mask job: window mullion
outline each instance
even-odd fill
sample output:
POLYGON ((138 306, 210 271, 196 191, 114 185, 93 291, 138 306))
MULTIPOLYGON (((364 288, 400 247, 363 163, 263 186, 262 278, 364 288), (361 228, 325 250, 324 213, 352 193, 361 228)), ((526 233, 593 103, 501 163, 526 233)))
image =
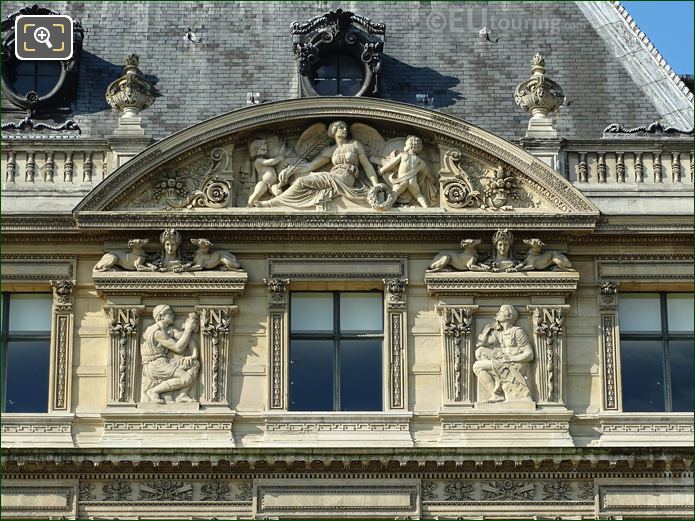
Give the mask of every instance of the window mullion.
POLYGON ((333 327, 334 351, 334 411, 341 411, 340 398, 340 327, 340 311, 339 307, 340 303, 340 296, 338 292, 333 292, 334 329, 333 327))
POLYGON ((667 293, 660 293, 660 304, 661 316, 662 334, 664 377, 665 407, 667 412, 672 412, 672 394, 671 385, 670 362, 670 355, 668 341, 669 334, 668 329, 667 298, 667 293))

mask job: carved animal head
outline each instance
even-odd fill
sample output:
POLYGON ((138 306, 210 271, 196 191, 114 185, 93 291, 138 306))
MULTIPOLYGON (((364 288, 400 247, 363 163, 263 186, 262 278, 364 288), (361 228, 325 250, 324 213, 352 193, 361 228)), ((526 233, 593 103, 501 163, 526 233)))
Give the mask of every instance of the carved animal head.
POLYGON ((530 247, 530 251, 534 253, 540 253, 542 247, 546 245, 541 240, 536 238, 531 238, 533 239, 523 240, 524 244, 528 245, 530 247))
POLYGON ((213 244, 212 242, 204 238, 201 238, 197 239, 191 239, 191 243, 197 246, 198 246, 199 250, 204 251, 208 251, 209 249, 213 244))
POLYGON ((474 250, 477 245, 481 244, 481 240, 479 239, 465 239, 460 242, 462 248, 471 250, 472 249, 474 250))
POLYGON ((150 241, 147 239, 133 239, 128 241, 128 247, 132 250, 140 250, 150 241))

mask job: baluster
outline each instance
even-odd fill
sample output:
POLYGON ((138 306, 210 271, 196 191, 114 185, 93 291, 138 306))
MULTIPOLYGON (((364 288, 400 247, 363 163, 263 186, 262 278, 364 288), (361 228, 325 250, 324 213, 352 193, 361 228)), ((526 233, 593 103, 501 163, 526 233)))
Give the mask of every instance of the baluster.
POLYGON ((92 158, 92 153, 85 153, 85 158, 83 166, 83 182, 87 182, 92 183, 93 170, 94 164, 92 158))
POLYGON ((680 153, 676 152, 672 152, 672 183, 681 183, 681 170, 680 157, 680 153))
POLYGON ((66 155, 66 159, 64 165, 64 182, 72 182, 73 180, 74 170, 73 153, 69 151, 66 155))
POLYGON ((618 152, 616 162, 616 167, 617 183, 625 183, 625 171, 624 154, 618 152))
POLYGON ((587 162, 586 153, 579 153, 579 160, 578 166, 579 182, 588 182, 588 177, 587 162))
POLYGON ((44 182, 53 182, 54 180, 55 163, 54 160, 54 152, 46 152, 46 162, 42 169, 42 174, 44 182))
MULTIPOLYGON (((15 181, 15 177, 17 172, 16 153, 15 151, 10 151, 8 155, 7 169, 6 174, 6 181, 14 183, 15 181)), ((692 163, 692 155, 691 157, 691 165, 692 163)))
POLYGON ((35 161, 35 154, 36 153, 32 152, 27 154, 27 158, 25 176, 25 182, 34 182, 36 164, 35 161))
POLYGON ((643 183, 644 169, 642 154, 637 152, 635 155, 635 183, 643 183))
POLYGON ((598 181, 600 183, 606 183, 606 170, 605 154, 599 152, 598 157, 597 167, 598 181))
POLYGON ((662 171, 661 154, 655 152, 654 157, 654 168, 653 166, 654 174, 654 183, 661 183, 663 175, 662 171))

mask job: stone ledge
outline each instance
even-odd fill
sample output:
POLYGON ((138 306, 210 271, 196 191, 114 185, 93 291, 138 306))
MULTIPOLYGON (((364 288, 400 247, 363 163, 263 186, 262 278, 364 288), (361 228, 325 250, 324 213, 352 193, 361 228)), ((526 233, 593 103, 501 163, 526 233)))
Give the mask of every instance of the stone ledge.
POLYGON ((574 443, 569 431, 572 411, 545 412, 540 410, 531 412, 511 411, 494 412, 487 410, 483 411, 469 410, 452 412, 440 411, 441 433, 438 446, 485 447, 573 447, 574 443))
POLYGON ((249 276, 244 272, 218 271, 207 271, 174 273, 170 272, 161 273, 128 271, 112 272, 97 272, 93 273, 94 284, 99 294, 117 295, 121 296, 130 295, 138 296, 156 294, 170 293, 193 295, 241 295, 249 276))
POLYGON ((266 431, 262 442, 263 446, 289 445, 299 447, 413 447, 413 441, 410 433, 411 413, 368 412, 364 413, 328 412, 317 413, 301 412, 286 412, 279 414, 264 414, 266 431))
POLYGON ((192 446, 212 448, 235 447, 232 430, 235 411, 228 409, 224 411, 185 413, 179 411, 143 412, 106 412, 101 415, 104 425, 101 446, 129 448, 133 447, 172 448, 178 447, 187 449, 192 446))
POLYGON ((10 413, 2 413, 2 448, 19 447, 45 448, 50 447, 74 447, 74 442, 72 436, 73 415, 66 415, 10 413))
POLYGON ((480 296, 488 296, 492 294, 507 294, 522 293, 527 296, 545 295, 562 296, 566 297, 575 292, 581 275, 577 272, 531 271, 533 272, 502 273, 480 272, 461 272, 427 273, 425 277, 425 281, 429 295, 480 296))
POLYGON ((693 446, 694 440, 693 413, 655 413, 647 414, 625 413, 621 414, 599 415, 599 421, 601 436, 599 440, 599 446, 607 447, 614 446, 693 446))

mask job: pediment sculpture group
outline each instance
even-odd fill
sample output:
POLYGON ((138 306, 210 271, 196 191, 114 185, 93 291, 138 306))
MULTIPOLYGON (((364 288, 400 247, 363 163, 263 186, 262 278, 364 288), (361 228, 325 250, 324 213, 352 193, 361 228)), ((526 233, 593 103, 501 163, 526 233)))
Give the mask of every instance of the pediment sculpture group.
POLYGON ((398 199, 404 203, 413 202, 423 207, 430 207, 436 192, 433 177, 426 162, 421 156, 423 144, 419 137, 412 135, 387 141, 371 126, 356 122, 349 127, 344 121, 335 121, 328 125, 317 123, 305 130, 292 148, 273 135, 255 137, 249 144, 249 154, 257 183, 248 199, 248 206, 264 208, 286 207, 296 209, 312 208, 319 204, 341 197, 358 204, 381 210, 390 209, 398 199))
MULTIPOLYGON (((169 305, 161 304, 154 307, 152 314, 154 323, 145 329, 140 348, 142 363, 142 401, 155 403, 186 402, 195 400, 190 394, 201 368, 196 332, 200 329, 200 318, 197 313, 190 313, 179 330, 175 325, 174 312, 169 305)), ((477 340, 473 370, 482 388, 489 394, 480 401, 489 402, 503 402, 532 401, 528 376, 534 357, 534 351, 527 332, 517 324, 518 312, 512 305, 501 305, 494 322, 484 327, 477 340)), ((140 271, 156 273, 181 273, 201 271, 243 271, 235 256, 228 251, 210 249, 213 245, 208 239, 198 238, 190 241, 197 249, 192 254, 181 250, 182 235, 174 229, 166 229, 160 235, 161 251, 151 254, 144 251, 148 241, 144 239, 129 240, 129 251, 113 251, 106 253, 94 267, 94 273, 109 271, 140 271)), ((481 242, 477 239, 464 239, 461 243, 462 251, 439 251, 428 268, 427 273, 478 271, 496 273, 503 278, 508 273, 548 270, 573 271, 572 264, 564 254, 553 250, 543 250, 544 244, 539 238, 523 240, 529 251, 524 256, 512 252, 513 234, 504 228, 493 235, 491 255, 484 258, 476 251, 481 242)), ((318 174, 312 182, 320 183, 318 174)))

